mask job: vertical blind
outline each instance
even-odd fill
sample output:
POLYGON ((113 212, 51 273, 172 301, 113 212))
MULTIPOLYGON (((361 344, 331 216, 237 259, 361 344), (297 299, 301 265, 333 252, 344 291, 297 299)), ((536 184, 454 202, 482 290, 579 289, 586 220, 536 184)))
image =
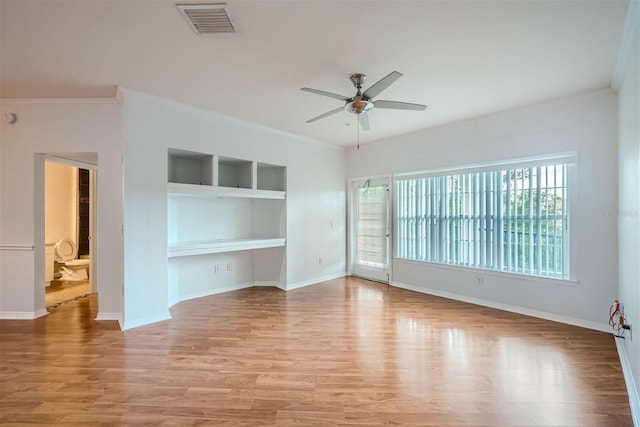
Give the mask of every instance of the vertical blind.
POLYGON ((556 164, 522 168, 506 169, 449 175, 402 179, 396 181, 396 257, 406 259, 439 263, 565 279, 569 277, 568 198, 568 164, 556 164))
POLYGON ((358 189, 357 200, 356 241, 356 262, 362 265, 366 265, 372 267, 385 268, 387 263, 387 253, 388 249, 387 236, 387 200, 388 196, 387 185, 381 186, 373 186, 358 189))

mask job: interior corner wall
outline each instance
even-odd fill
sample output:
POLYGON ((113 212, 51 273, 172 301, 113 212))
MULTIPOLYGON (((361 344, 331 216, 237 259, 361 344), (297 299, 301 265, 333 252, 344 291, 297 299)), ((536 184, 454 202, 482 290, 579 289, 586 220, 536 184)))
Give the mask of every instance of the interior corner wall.
POLYGON ((13 125, 2 122, 0 145, 0 289, 0 316, 17 318, 46 313, 44 301, 44 153, 98 153, 98 211, 97 218, 98 252, 97 280, 99 296, 99 315, 107 313, 112 318, 122 313, 122 244, 121 229, 122 224, 121 107, 114 101, 85 102, 57 100, 13 102, 2 101, 1 113, 15 113, 18 119, 13 125), (35 217, 34 211, 42 211, 42 218, 35 217))
MULTIPOLYGON (((635 22, 635 26, 631 33, 629 55, 626 59, 618 92, 619 106, 619 147, 618 151, 619 171, 619 203, 617 213, 618 220, 619 286, 619 300, 624 304, 627 321, 634 328, 633 339, 624 339, 622 343, 635 383, 635 404, 636 412, 640 406, 637 395, 640 390, 640 318, 640 146, 640 83, 639 55, 640 47, 640 32, 639 28, 640 14, 637 3, 633 10, 630 6, 631 22, 635 22)), ((635 415, 640 417, 640 412, 635 415)))
POLYGON ((617 296, 617 236, 615 212, 617 208, 617 98, 612 90, 602 90, 444 126, 378 143, 363 145, 360 150, 350 150, 347 155, 348 177, 360 177, 489 163, 566 152, 577 152, 576 185, 572 192, 574 210, 571 215, 577 241, 577 286, 566 286, 528 276, 496 275, 487 270, 479 272, 484 275, 484 286, 475 285, 475 270, 393 259, 392 280, 396 285, 482 304, 558 320, 602 330, 607 330, 609 306, 617 296))
POLYGON ((280 284, 288 288, 314 283, 324 279, 345 275, 345 159, 344 150, 306 140, 236 119, 122 88, 124 113, 124 183, 125 289, 125 328, 137 326, 170 317, 168 308, 177 298, 178 290, 169 288, 167 253, 167 159, 169 147, 184 150, 287 166, 287 206, 286 283, 280 284), (320 256, 325 262, 319 264, 320 256))

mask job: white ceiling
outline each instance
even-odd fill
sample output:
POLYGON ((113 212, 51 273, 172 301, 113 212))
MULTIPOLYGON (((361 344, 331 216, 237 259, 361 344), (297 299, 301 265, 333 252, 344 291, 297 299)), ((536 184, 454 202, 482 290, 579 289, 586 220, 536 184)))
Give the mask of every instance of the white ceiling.
POLYGON ((227 0, 239 34, 202 37, 194 34, 171 0, 100 0, 72 1, 0 0, 0 96, 4 98, 49 98, 113 97, 118 85, 229 115, 296 135, 343 146, 356 144, 355 116, 345 111, 308 125, 305 120, 340 106, 341 101, 300 91, 305 86, 350 96, 356 92, 348 78, 353 73, 367 73, 369 86, 395 69, 405 75, 376 98, 427 104, 426 112, 375 110, 370 111, 371 131, 359 133, 364 143, 576 93, 610 87, 628 4, 627 0, 553 1, 400 1, 268 1, 227 0))

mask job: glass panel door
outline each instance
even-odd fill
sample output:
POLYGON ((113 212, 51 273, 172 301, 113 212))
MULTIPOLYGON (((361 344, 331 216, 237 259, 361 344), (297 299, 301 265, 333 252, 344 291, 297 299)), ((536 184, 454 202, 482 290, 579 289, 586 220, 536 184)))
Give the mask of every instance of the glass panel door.
POLYGON ((352 269, 354 275, 387 283, 389 282, 390 233, 389 214, 389 182, 387 178, 380 180, 368 180, 364 182, 355 183, 353 190, 353 216, 352 221, 353 231, 352 246, 353 262, 352 269))

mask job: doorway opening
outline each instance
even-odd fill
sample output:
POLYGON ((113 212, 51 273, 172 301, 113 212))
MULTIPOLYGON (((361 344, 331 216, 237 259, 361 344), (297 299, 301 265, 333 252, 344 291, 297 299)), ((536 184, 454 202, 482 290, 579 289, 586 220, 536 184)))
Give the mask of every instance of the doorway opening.
POLYGON ((96 198, 96 173, 97 157, 95 162, 86 162, 87 154, 47 155, 44 166, 44 230, 45 254, 45 305, 47 309, 96 293, 97 287, 95 270, 96 262, 95 202, 96 198), (81 157, 83 161, 78 161, 76 157, 81 157))
POLYGON ((390 283, 390 239, 391 235, 390 218, 390 198, 389 177, 351 181, 351 212, 350 253, 351 275, 385 283, 390 283))

